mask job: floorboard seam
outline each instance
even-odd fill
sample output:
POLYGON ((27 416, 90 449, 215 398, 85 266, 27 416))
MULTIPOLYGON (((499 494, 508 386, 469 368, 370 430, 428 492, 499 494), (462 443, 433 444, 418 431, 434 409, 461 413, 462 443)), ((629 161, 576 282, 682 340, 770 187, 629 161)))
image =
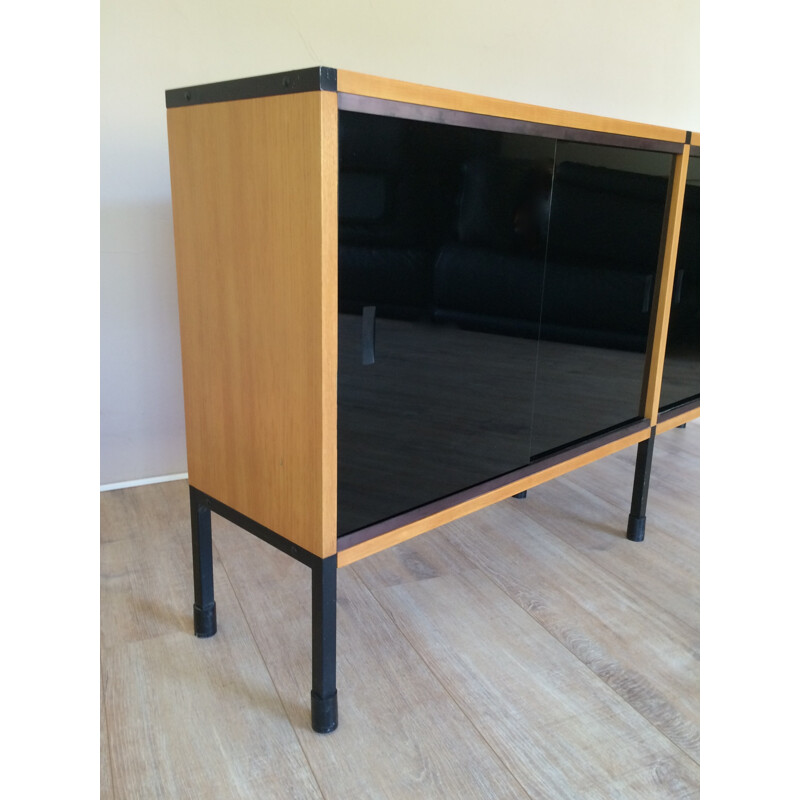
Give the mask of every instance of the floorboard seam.
MULTIPOLYGON (((596 672, 553 633, 546 623, 539 619, 528 609, 507 592, 491 573, 486 570, 483 565, 475 561, 467 550, 459 546, 459 543, 448 540, 449 544, 460 551, 487 579, 513 603, 523 611, 553 639, 555 643, 568 653, 575 662, 597 679, 604 683, 623 703, 645 721, 662 737, 669 741, 690 759, 699 766, 699 760, 685 749, 680 743, 675 741, 660 729, 634 706, 604 677, 596 672)), ((615 573, 604 570, 613 576, 615 573)), ((627 583, 623 584, 629 588, 627 583)))
POLYGON ((111 736, 110 721, 107 708, 106 695, 106 687, 102 667, 102 650, 101 652, 101 672, 102 694, 102 706, 101 713, 105 719, 105 735, 106 741, 105 743, 108 754, 108 776, 110 784, 111 797, 106 800, 116 800, 117 794, 114 761, 112 757, 111 744, 111 736))
POLYGON ((308 753, 305 748, 296 728, 292 721, 278 685, 271 672, 259 645, 247 614, 237 591, 236 586, 229 573, 221 553, 216 546, 212 545, 218 557, 218 561, 224 572, 241 612, 251 638, 273 686, 284 715, 289 723, 298 745, 306 761, 310 773, 318 790, 320 799, 324 800, 327 796, 323 790, 308 753))
POLYGON ((496 749, 486 738, 462 704, 452 693, 446 683, 442 680, 426 658, 414 645, 394 619, 390 609, 384 605, 361 575, 356 573, 356 577, 395 627, 398 633, 407 643, 424 665, 432 677, 442 688, 480 739, 494 756, 499 764, 520 788, 525 797, 536 800, 526 789, 511 767, 496 749))
MULTIPOLYGON (((624 571, 618 571, 596 559, 592 550, 585 550, 578 547, 567 537, 553 531, 550 533, 573 550, 592 561, 596 568, 612 576, 624 584, 627 589, 634 594, 639 594, 642 590, 629 582, 628 573, 624 571)), ((581 486, 570 482, 570 476, 561 476, 566 481, 574 491, 591 496, 594 501, 600 501, 617 510, 617 505, 581 486)), ((651 598, 651 601, 667 614, 671 616, 679 622, 691 626, 691 623, 676 615, 673 610, 663 605, 659 600, 651 598)), ((652 531, 653 535, 663 534, 670 535, 665 532, 660 532, 656 525, 656 530, 652 531)), ((624 524, 621 517, 620 526, 620 539, 624 528, 624 524)), ((641 546, 642 543, 628 542, 631 547, 641 546)), ((526 512, 533 523, 537 522, 526 512)), ((683 545, 681 539, 677 541, 683 545)))

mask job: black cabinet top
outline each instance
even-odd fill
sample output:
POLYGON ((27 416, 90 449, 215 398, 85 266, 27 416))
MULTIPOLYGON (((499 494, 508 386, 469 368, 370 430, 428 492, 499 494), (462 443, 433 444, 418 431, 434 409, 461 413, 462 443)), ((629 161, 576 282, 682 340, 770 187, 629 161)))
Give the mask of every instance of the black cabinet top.
POLYGON ((315 91, 337 91, 337 69, 328 67, 318 66, 297 70, 167 90, 166 95, 166 104, 167 108, 255 98, 269 96, 315 91))

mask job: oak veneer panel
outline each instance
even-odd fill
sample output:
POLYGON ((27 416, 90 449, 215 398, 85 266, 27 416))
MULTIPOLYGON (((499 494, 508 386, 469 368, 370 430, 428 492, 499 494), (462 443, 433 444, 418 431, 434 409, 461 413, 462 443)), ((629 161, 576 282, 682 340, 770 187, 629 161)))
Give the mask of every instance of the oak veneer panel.
POLYGON ((335 552, 336 499, 337 113, 335 93, 314 92, 167 109, 182 350, 189 481, 192 485, 315 554, 323 557, 335 552))
MULTIPOLYGON (((223 562, 288 715, 325 798, 394 798, 398 799, 505 798, 515 800, 526 795, 442 685, 394 625, 391 618, 351 570, 339 571, 337 629, 339 703, 347 708, 335 733, 325 737, 314 733, 309 726, 307 706, 310 681, 310 613, 307 600, 310 578, 308 569, 222 520, 216 527, 216 540, 223 562)), ((224 608, 218 610, 222 624, 224 608)))
POLYGON ((614 119, 605 117, 526 104, 422 85, 342 70, 337 71, 337 89, 341 92, 446 109, 568 127, 681 143, 685 142, 687 131, 665 127, 614 119))
POLYGON ((692 798, 698 796, 699 766, 628 704, 600 678, 576 660, 571 653, 478 568, 470 572, 372 590, 406 636, 531 797, 564 798, 692 798))
POLYGON ((652 316, 651 329, 649 337, 646 373, 647 377, 643 400, 643 416, 655 425, 657 421, 669 323, 669 316, 673 293, 674 280, 689 159, 689 145, 684 145, 682 153, 674 157, 674 164, 669 184, 668 195, 656 283, 655 312, 652 316))

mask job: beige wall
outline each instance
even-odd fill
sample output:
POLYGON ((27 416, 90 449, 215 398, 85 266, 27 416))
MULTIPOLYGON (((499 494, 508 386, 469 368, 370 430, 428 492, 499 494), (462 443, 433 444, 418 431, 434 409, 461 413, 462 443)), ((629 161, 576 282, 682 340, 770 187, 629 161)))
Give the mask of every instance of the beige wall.
POLYGON ((108 484, 184 472, 186 468, 177 308, 164 99, 164 89, 317 65, 323 65, 526 102, 699 131, 699 0, 391 0, 101 0, 101 484, 108 484))

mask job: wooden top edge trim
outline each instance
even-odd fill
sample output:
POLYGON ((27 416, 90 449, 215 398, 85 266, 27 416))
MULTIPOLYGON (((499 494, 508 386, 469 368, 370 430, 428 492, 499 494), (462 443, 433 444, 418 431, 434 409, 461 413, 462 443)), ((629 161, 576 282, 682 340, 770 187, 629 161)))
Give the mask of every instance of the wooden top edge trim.
POLYGON ((431 106, 456 110, 542 123, 684 144, 686 140, 686 130, 610 118, 578 112, 556 109, 433 87, 343 70, 337 72, 337 87, 339 92, 431 106))
POLYGON ((700 132, 691 132, 689 144, 693 146, 700 146, 700 132))

